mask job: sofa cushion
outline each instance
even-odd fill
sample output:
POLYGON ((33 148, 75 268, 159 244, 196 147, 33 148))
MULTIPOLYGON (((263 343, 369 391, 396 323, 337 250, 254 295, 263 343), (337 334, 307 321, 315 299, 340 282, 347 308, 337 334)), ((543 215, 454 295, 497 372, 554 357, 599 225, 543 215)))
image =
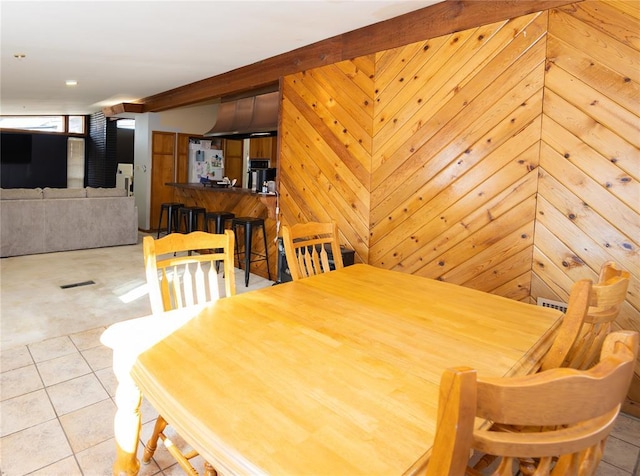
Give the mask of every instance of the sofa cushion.
POLYGON ((95 198, 56 200, 43 200, 44 208, 44 248, 49 251, 64 251, 76 249, 83 249, 136 243, 138 238, 137 223, 137 210, 134 197, 105 197, 95 198))
POLYGON ((44 200, 0 200, 0 257, 40 253, 47 252, 44 246, 45 237, 44 228, 45 230, 44 200))
POLYGON ((43 190, 40 188, 2 188, 0 191, 0 199, 5 200, 14 200, 37 199, 43 199, 43 190))
POLYGON ((43 196, 45 199, 68 198, 84 198, 88 195, 84 188, 52 188, 46 187, 43 191, 43 196))
POLYGON ((123 197, 127 196, 127 190, 124 188, 101 188, 87 187, 86 191, 86 195, 88 198, 105 197, 123 197))

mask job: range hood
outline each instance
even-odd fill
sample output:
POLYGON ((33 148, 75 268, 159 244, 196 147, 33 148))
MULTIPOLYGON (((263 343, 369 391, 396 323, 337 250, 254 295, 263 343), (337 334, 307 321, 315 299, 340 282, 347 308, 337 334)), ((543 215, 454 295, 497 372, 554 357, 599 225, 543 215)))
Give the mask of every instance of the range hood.
POLYGON ((220 103, 216 122, 212 129, 203 135, 207 137, 213 137, 233 139, 256 138, 276 135, 278 123, 279 101, 279 91, 220 103))

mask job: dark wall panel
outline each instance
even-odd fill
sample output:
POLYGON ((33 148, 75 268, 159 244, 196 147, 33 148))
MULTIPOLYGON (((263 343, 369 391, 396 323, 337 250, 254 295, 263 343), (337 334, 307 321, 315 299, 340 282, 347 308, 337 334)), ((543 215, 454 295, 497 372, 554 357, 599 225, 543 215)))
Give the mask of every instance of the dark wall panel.
MULTIPOLYGON (((67 186, 67 137, 60 135, 31 134, 31 161, 26 163, 2 163, 0 172, 1 176, 1 187, 6 188, 21 188, 50 187, 63 188, 67 186)), ((0 140, 4 137, 6 133, 2 133, 0 140)))
POLYGON ((116 162, 119 163, 134 164, 134 129, 116 128, 116 136, 117 140, 116 147, 117 154, 116 155, 117 159, 116 162))

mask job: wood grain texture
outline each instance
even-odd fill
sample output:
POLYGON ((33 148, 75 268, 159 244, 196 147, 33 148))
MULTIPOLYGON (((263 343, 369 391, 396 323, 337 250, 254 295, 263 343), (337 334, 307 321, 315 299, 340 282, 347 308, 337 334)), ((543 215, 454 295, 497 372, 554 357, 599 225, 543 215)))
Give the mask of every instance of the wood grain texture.
MULTIPOLYGON (((152 164, 150 212, 150 224, 151 230, 157 230, 158 222, 160 215, 161 203, 174 202, 173 189, 165 184, 175 181, 176 159, 176 145, 177 137, 176 133, 154 131, 152 134, 152 164)), ((166 212, 162 222, 166 223, 166 212)))
POLYGON ((528 305, 459 286, 359 264, 328 273, 224 299, 208 307, 167 338, 140 356, 131 373, 145 397, 199 453, 223 474, 301 474, 344 475, 401 474, 428 454, 435 435, 439 381, 444 368, 467 363, 483 375, 492 377, 525 375, 536 369, 543 354, 549 349, 560 314, 557 310, 528 305), (177 365, 181 368, 179 382, 175 377, 177 365))
MULTIPOLYGON (((226 211, 234 213, 236 217, 250 217, 263 218, 265 222, 269 259, 269 270, 271 279, 275 281, 277 276, 277 249, 276 242, 275 197, 261 197, 257 194, 224 192, 197 186, 190 187, 173 186, 175 199, 188 206, 196 206, 205 207, 207 211, 226 211)), ((256 261, 250 265, 250 272, 266 278, 268 277, 266 261, 256 261)), ((254 236, 252 243, 252 249, 257 252, 262 253, 264 246, 262 235, 259 231, 254 236)), ((241 255, 241 263, 236 262, 236 267, 240 268, 243 262, 243 255, 241 255)), ((226 227, 232 226, 228 222, 226 227)))
POLYGON ((546 14, 534 14, 488 25, 407 46, 285 77, 283 81, 282 127, 280 165, 281 216, 284 223, 338 220, 342 243, 356 250, 356 261, 460 283, 476 283, 485 291, 500 288, 502 293, 525 298, 530 267, 522 257, 531 252, 535 211, 535 183, 541 122, 545 51, 546 14), (499 270, 497 264, 512 261, 505 273, 499 270), (485 272, 493 276, 485 280, 485 272))
MULTIPOLYGON (((548 61, 545 82, 540 161, 540 180, 533 269, 534 277, 543 286, 536 296, 565 300, 571 281, 582 278, 597 279, 598 268, 608 260, 613 260, 632 273, 626 300, 613 329, 640 330, 640 40, 637 9, 630 8, 634 2, 603 2, 590 0, 551 11, 549 20, 548 61)), ((638 392, 640 361, 636 365, 636 376, 630 395, 638 392)), ((637 406, 627 410, 640 414, 637 406)))
POLYGON ((277 85, 281 77, 346 61, 378 52, 476 27, 572 3, 572 0, 498 0, 486 1, 464 0, 450 0, 330 38, 215 76, 145 98, 141 102, 144 106, 144 112, 156 112, 277 85))
POLYGON ((337 221, 341 234, 340 242, 356 251, 357 261, 368 262, 368 235, 371 164, 371 129, 373 113, 374 81, 359 72, 362 66, 365 70, 373 68, 374 56, 369 56, 354 62, 347 61, 334 66, 286 77, 283 82, 282 127, 285 132, 281 136, 279 179, 280 183, 280 207, 284 224, 310 221, 323 222, 337 221))
MULTIPOLYGON (((617 324, 640 331, 640 284, 637 279, 640 274, 640 176, 640 43, 638 39, 638 20, 619 7, 626 2, 606 2, 588 1, 550 11, 548 51, 548 65, 545 77, 545 97, 540 159, 541 171, 538 218, 541 226, 536 229, 536 248, 545 254, 557 269, 571 279, 586 277, 594 279, 601 264, 610 258, 633 273, 626 303, 617 324)), ((548 269, 534 266, 534 274, 550 284, 555 280, 548 269)), ((568 289, 564 284, 558 297, 563 299, 568 289)))
POLYGON ((633 275, 617 324, 624 329, 640 330, 640 51, 638 39, 638 10, 629 7, 629 2, 589 0, 545 12, 530 14, 424 40, 358 58, 284 77, 281 146, 281 217, 284 223, 338 220, 342 243, 356 250, 356 261, 453 282, 533 303, 538 297, 566 301, 573 281, 596 278, 601 263, 613 259, 633 275))

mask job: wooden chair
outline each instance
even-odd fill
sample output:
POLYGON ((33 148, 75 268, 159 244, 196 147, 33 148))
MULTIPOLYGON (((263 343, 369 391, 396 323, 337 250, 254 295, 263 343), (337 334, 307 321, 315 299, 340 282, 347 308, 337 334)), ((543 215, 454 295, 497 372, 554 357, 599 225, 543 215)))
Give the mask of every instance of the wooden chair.
POLYGON ((223 264, 225 292, 226 296, 235 295, 234 251, 234 233, 227 229, 223 234, 214 234, 198 231, 187 234, 174 233, 156 240, 149 236, 143 237, 143 250, 147 282, 152 311, 156 313, 213 301, 219 298, 218 277, 215 264, 222 260, 223 264), (188 256, 179 253, 188 252, 192 250, 210 250, 210 253, 188 256))
MULTIPOLYGON (((174 309, 203 304, 214 301, 220 298, 217 264, 223 262, 225 297, 236 295, 234 265, 234 233, 230 230, 225 230, 224 234, 212 234, 198 231, 187 234, 175 233, 156 240, 149 236, 143 238, 143 251, 146 275, 153 314, 174 309), (188 255, 193 250, 206 250, 211 252, 195 255, 188 255)), ((153 432, 145 448, 143 456, 143 463, 148 464, 157 448, 157 442, 160 438, 166 448, 187 474, 194 476, 198 474, 189 461, 199 454, 195 451, 183 454, 164 433, 168 422, 160 415, 156 421, 153 432)), ((205 462, 205 475, 210 476, 217 474, 215 470, 209 463, 205 462)))
POLYGON ((283 226, 283 244, 289 268, 293 281, 330 271, 331 270, 327 250, 327 245, 330 247, 335 269, 343 268, 342 256, 338 239, 338 230, 336 222, 326 223, 309 222, 302 224, 296 224, 292 226, 283 226))
POLYGON ((619 314, 621 305, 625 300, 630 280, 630 273, 617 267, 614 262, 605 262, 601 268, 598 283, 592 286, 590 305, 580 334, 562 365, 562 366, 584 370, 590 368, 597 362, 604 339, 611 332, 613 323, 619 314))
POLYGON ((541 365, 540 370, 548 370, 554 368, 560 367, 570 353, 578 338, 588 311, 591 296, 592 282, 586 279, 575 282, 571 289, 566 313, 551 347, 549 351, 544 355, 541 365))
MULTIPOLYGON (((629 273, 620 269, 612 262, 607 262, 601 267, 598 284, 592 286, 590 280, 582 280, 575 283, 571 290, 567 311, 557 335, 552 346, 543 359, 541 366, 542 371, 560 367, 567 367, 584 370, 590 368, 597 362, 604 340, 611 330, 611 325, 619 313, 620 304, 624 301, 629 283, 629 273)), ((487 453, 477 463, 475 469, 483 469, 490 465, 494 458, 487 453)), ((521 463, 522 473, 526 474, 531 462, 524 459, 521 463)), ((494 428, 494 430, 509 431, 520 431, 503 425, 494 428)), ((527 431, 536 431, 532 427, 527 431)))
POLYGON ((521 377, 501 378, 478 378, 476 371, 468 368, 449 369, 444 372, 441 382, 436 436, 426 472, 427 476, 452 476, 482 474, 467 466, 471 449, 500 457, 493 475, 512 475, 519 458, 535 458, 537 469, 536 475, 568 476, 593 474, 602 456, 605 442, 613 426, 630 384, 638 351, 639 334, 634 331, 612 332, 604 341, 601 361, 594 367, 586 371, 560 368, 521 377), (524 428, 543 427, 548 429, 531 433, 494 431, 496 423, 524 428), (476 417, 494 423, 475 428, 476 417))

